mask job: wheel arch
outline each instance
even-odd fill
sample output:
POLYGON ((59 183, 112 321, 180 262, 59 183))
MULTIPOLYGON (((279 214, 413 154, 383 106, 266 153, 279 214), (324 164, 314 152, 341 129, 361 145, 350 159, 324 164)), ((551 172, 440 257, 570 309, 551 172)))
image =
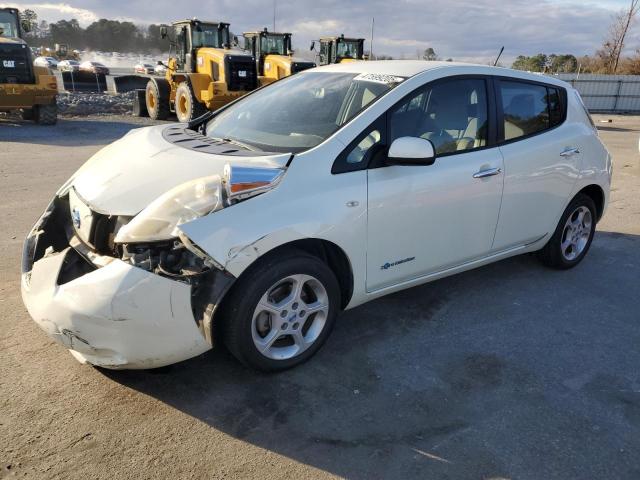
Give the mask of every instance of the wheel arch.
POLYGON ((580 190, 577 194, 582 194, 586 195, 592 199, 596 207, 596 222, 600 221, 604 213, 605 203, 605 195, 604 191, 602 187, 596 184, 590 184, 580 190))
POLYGON ((344 309, 349 303, 352 297, 354 288, 354 280, 352 264, 347 254, 340 246, 326 239, 314 238, 303 238, 286 242, 273 247, 262 255, 258 257, 245 268, 238 278, 238 279, 250 273, 251 268, 260 262, 264 262, 276 256, 291 250, 300 250, 318 258, 326 264, 332 271, 336 277, 340 288, 341 298, 341 308, 344 309))

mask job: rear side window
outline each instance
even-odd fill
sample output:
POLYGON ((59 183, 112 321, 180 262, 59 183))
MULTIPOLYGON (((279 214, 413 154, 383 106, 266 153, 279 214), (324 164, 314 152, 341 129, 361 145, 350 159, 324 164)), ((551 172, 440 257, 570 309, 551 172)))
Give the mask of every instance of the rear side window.
POLYGON ((547 98, 547 88, 539 85, 507 81, 500 81, 504 120, 504 128, 505 140, 509 140, 538 133, 549 128, 549 110, 547 98))
POLYGON ((565 117, 565 97, 564 90, 555 87, 516 81, 509 81, 501 80, 499 83, 500 87, 504 122, 504 140, 511 140, 536 134, 561 124, 565 117))

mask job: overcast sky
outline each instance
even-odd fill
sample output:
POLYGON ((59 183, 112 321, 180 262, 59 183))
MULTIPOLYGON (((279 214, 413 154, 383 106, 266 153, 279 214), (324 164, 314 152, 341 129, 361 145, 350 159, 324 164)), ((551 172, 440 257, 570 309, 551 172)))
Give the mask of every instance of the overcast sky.
MULTIPOLYGON (((298 51, 307 50, 311 40, 323 35, 340 34, 371 38, 371 19, 375 16, 374 53, 415 58, 417 52, 432 46, 440 57, 464 61, 486 62, 495 56, 501 46, 505 45, 505 60, 510 61, 518 54, 559 53, 591 54, 599 47, 614 13, 627 5, 629 0, 510 0, 307 0, 277 1, 276 14, 276 29, 294 33, 294 46, 298 51)), ((69 0, 62 3, 5 3, 22 9, 33 8, 41 18, 50 21, 77 18, 84 26, 99 18, 125 19, 140 23, 164 23, 188 17, 229 22, 234 33, 267 26, 272 29, 274 0, 109 0, 69 0)), ((640 47, 640 22, 633 29, 627 45, 629 52, 640 47)))

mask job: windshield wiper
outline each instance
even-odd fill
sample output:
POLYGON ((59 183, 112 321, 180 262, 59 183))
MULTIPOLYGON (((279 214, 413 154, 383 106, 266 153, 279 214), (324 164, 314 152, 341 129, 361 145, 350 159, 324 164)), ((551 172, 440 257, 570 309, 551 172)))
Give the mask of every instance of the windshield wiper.
POLYGON ((237 146, 250 151, 256 151, 256 150, 248 145, 233 139, 228 138, 224 138, 220 139, 219 138, 215 138, 215 139, 226 143, 230 143, 237 146))

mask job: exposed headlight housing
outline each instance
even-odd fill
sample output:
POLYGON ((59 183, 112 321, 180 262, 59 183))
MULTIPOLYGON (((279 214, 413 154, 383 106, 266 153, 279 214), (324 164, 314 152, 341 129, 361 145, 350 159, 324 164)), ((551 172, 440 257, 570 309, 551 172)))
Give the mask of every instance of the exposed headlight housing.
POLYGON ((178 226, 223 208, 222 182, 218 174, 190 181, 173 188, 156 199, 117 232, 115 243, 127 243, 160 241, 175 238, 179 235, 178 226))
POLYGON ((190 181, 173 188, 156 199, 117 232, 115 239, 116 243, 152 242, 173 239, 181 235, 178 226, 221 209, 226 205, 232 204, 266 192, 276 186, 284 176, 284 170, 279 168, 241 167, 226 164, 224 171, 224 178, 215 175, 190 181))

